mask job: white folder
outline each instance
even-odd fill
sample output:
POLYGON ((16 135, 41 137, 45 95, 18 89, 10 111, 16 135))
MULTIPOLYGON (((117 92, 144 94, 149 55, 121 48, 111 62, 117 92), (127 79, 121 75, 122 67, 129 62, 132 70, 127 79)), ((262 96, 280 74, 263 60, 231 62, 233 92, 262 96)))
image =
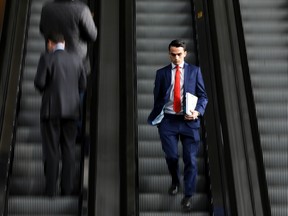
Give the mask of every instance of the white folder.
POLYGON ((186 114, 188 115, 192 115, 191 111, 192 109, 192 111, 195 110, 197 104, 198 98, 198 97, 188 92, 186 92, 186 114))

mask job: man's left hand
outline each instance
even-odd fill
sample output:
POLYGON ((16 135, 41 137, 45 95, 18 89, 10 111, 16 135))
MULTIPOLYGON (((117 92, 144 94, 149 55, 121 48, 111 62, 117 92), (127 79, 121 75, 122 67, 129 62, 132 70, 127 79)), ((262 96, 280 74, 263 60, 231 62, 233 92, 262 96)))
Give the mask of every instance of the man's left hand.
POLYGON ((186 114, 184 118, 186 119, 184 120, 189 120, 189 121, 193 120, 197 120, 198 118, 199 115, 200 117, 200 113, 197 111, 195 110, 190 112, 193 114, 189 115, 186 114))

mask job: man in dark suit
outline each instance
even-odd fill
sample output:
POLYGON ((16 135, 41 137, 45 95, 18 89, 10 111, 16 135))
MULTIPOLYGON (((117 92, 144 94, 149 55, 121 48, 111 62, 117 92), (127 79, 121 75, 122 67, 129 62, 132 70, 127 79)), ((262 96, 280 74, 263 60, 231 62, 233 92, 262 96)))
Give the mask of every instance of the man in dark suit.
MULTIPOLYGON (((43 7, 41 13, 40 26, 39 26, 41 34, 42 34, 47 42, 47 37, 50 32, 62 32, 64 36, 66 45, 66 51, 74 53, 78 55, 83 60, 86 71, 88 76, 90 73, 90 65, 89 56, 87 52, 88 48, 88 43, 96 41, 97 35, 97 29, 94 22, 91 11, 88 6, 84 3, 78 0, 54 0, 47 3, 43 7)), ((83 121, 85 118, 85 112, 81 111, 81 117, 78 122, 78 132, 77 138, 80 142, 83 141, 85 124, 83 121)), ((85 104, 86 92, 81 92, 80 96, 81 98, 81 109, 85 110, 85 104)))
POLYGON ((78 55, 83 59, 84 63, 87 68, 87 72, 91 68, 88 60, 87 51, 87 46, 88 42, 92 42, 96 40, 97 36, 97 29, 94 22, 91 12, 87 5, 82 2, 78 0, 55 0, 45 4, 42 9, 41 14, 40 25, 39 27, 41 32, 46 40, 49 33, 52 32, 62 32, 64 36, 66 44, 66 49, 68 52, 72 52, 78 55))
POLYGON ((197 172, 197 156, 200 138, 199 132, 200 124, 199 116, 203 116, 208 100, 204 85, 200 68, 185 62, 184 60, 187 54, 185 42, 174 40, 169 45, 169 55, 172 63, 158 70, 157 69, 154 90, 154 106, 148 118, 148 123, 152 125, 157 125, 163 149, 170 174, 172 178, 172 184, 168 191, 170 195, 177 195, 180 183, 180 175, 178 163, 178 140, 181 140, 183 148, 184 174, 184 196, 181 202, 182 208, 187 211, 191 209, 191 197, 195 191, 197 172), (186 102, 186 93, 188 92, 199 98, 198 99, 195 109, 187 111, 185 106, 186 102), (177 100, 179 105, 177 108, 177 100))
POLYGON ((65 51, 65 42, 62 34, 54 33, 47 36, 47 49, 49 53, 42 54, 39 61, 36 75, 34 81, 34 85, 42 94, 42 101, 40 114, 43 156, 45 177, 46 179, 46 194, 53 197, 56 193, 56 186, 58 175, 60 155, 59 146, 60 145, 62 157, 61 194, 68 195, 72 193, 73 189, 75 162, 75 146, 77 131, 77 121, 80 115, 80 97, 79 92, 85 90, 86 86, 86 76, 84 67, 82 62, 77 55, 72 54, 65 51))

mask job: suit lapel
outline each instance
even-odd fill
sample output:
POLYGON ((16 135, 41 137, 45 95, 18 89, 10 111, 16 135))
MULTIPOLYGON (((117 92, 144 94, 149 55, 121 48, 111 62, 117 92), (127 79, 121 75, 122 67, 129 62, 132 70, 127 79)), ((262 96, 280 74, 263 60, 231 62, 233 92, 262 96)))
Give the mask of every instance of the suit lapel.
POLYGON ((190 73, 191 71, 189 67, 189 64, 185 63, 184 66, 184 95, 185 95, 188 83, 187 83, 189 79, 190 73))
POLYGON ((171 88, 172 88, 171 81, 171 72, 172 68, 171 64, 167 66, 166 69, 165 74, 165 78, 166 86, 165 84, 166 88, 165 86, 166 90, 166 97, 168 97, 169 99, 171 88))

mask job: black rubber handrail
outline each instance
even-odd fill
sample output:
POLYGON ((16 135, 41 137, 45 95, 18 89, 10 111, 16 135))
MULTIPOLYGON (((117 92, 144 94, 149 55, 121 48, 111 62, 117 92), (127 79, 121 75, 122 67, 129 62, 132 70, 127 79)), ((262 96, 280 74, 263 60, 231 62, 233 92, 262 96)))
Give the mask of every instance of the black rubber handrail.
POLYGON ((6 215, 7 208, 7 196, 9 188, 9 178, 13 160, 13 150, 15 127, 17 120, 17 116, 19 104, 19 98, 21 97, 20 86, 23 61, 23 54, 25 49, 27 30, 27 19, 29 14, 30 0, 25 1, 17 0, 12 0, 6 5, 5 12, 5 17, 2 35, 1 38, 1 62, 1 77, 4 77, 1 89, 2 89, 1 96, 2 103, 4 107, 1 107, 1 123, 2 127, 1 130, 0 149, 1 161, 0 168, 1 166, 0 197, 0 207, 1 215, 6 215))

